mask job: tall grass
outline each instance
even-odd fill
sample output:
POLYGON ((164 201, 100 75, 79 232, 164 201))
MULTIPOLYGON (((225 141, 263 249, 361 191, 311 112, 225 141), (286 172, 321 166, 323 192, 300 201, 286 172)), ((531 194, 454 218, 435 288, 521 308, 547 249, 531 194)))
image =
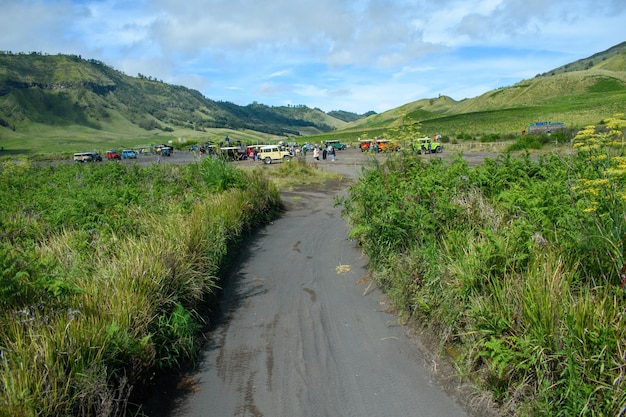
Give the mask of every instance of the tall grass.
POLYGON ((447 165, 434 159, 429 163, 410 155, 377 165, 371 165, 344 201, 344 212, 353 226, 352 236, 357 238, 374 266, 373 275, 407 317, 415 317, 439 335, 443 351, 452 352, 460 373, 491 393, 491 397, 504 413, 521 416, 622 415, 626 410, 624 342, 626 338, 624 245, 626 160, 621 140, 626 122, 619 118, 608 118, 602 126, 582 130, 576 137, 577 149, 569 156, 545 155, 535 160, 527 154, 515 157, 507 153, 473 168, 454 157, 447 165))
POLYGON ((56 416, 60 415, 121 416, 129 412, 129 401, 140 400, 138 388, 149 383, 155 371, 175 367, 183 360, 193 357, 199 345, 198 331, 203 324, 208 302, 219 284, 218 276, 232 248, 244 233, 273 217, 280 204, 279 192, 262 176, 240 173, 211 160, 187 166, 132 167, 122 168, 117 164, 47 167, 6 164, 2 166, 0 198, 5 208, 0 216, 2 228, 0 248, 5 255, 0 271, 0 416, 56 416), (211 168, 223 173, 221 179, 205 174, 211 168), (21 187, 21 198, 15 198, 16 187, 21 187), (58 211, 66 213, 62 222, 58 211))

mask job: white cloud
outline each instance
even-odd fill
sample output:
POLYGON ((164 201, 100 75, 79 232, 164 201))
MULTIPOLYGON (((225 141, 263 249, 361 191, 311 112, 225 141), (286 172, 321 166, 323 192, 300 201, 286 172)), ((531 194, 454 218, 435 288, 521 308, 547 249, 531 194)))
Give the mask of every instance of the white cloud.
POLYGON ((292 71, 289 69, 284 69, 282 70, 276 71, 268 75, 268 78, 272 78, 281 77, 291 74, 292 71))
POLYGON ((0 49, 18 52, 72 53, 100 60, 130 75, 139 73, 200 90, 206 97, 246 104, 255 101, 272 105, 292 103, 308 105, 326 110, 343 109, 361 113, 370 110, 382 111, 412 100, 446 94, 458 99, 471 97, 601 51, 625 40, 620 30, 626 17, 622 0, 438 0, 273 0, 269 2, 252 2, 248 0, 154 0, 0 0, 2 34, 0 49))
POLYGON ((404 66, 397 72, 393 74, 393 78, 401 78, 410 75, 421 73, 431 72, 436 70, 436 67, 432 66, 423 66, 419 67, 409 66, 404 66))

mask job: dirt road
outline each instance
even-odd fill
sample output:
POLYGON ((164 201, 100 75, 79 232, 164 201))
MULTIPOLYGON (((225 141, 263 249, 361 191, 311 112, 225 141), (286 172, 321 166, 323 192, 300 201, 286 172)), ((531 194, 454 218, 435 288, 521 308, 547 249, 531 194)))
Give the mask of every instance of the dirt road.
MULTIPOLYGON (((416 341, 399 323, 389 303, 368 277, 367 260, 353 241, 347 238, 348 230, 338 207, 333 207, 333 197, 347 191, 346 182, 323 189, 294 191, 282 196, 289 208, 280 219, 261 229, 245 248, 233 273, 224 284, 220 315, 210 333, 196 370, 186 375, 171 389, 156 394, 159 399, 146 410, 150 416, 170 417, 271 416, 302 417, 352 416, 356 417, 407 416, 467 416, 461 407, 443 391, 436 381, 436 363, 417 347, 416 341)), ((338 153, 338 161, 319 161, 324 168, 355 177, 366 159, 356 149, 338 153)))

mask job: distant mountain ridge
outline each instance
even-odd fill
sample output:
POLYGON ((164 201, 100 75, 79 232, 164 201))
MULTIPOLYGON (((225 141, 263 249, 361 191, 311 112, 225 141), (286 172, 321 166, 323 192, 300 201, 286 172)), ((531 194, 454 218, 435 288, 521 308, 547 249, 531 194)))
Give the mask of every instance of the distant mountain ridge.
MULTIPOLYGON (((281 136, 294 136, 332 131, 345 125, 346 121, 329 115, 318 109, 310 109, 304 106, 273 107, 255 103, 245 106, 241 106, 228 102, 215 101, 205 97, 200 92, 182 86, 172 85, 140 74, 136 77, 128 76, 97 60, 86 60, 74 55, 44 55, 39 53, 17 54, 5 52, 0 54, 0 126, 17 132, 32 123, 55 126, 78 125, 91 129, 105 131, 121 120, 146 131, 170 132, 181 128, 202 131, 206 129, 243 129, 281 136)), ((350 114, 354 120, 364 116, 350 114)))

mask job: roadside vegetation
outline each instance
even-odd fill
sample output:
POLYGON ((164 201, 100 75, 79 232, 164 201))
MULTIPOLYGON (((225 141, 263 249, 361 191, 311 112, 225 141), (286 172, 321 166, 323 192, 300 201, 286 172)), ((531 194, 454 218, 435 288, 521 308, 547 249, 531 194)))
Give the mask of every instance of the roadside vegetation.
POLYGON ((358 241, 371 261, 374 278, 393 300, 404 320, 414 320, 430 328, 440 342, 439 351, 451 357, 461 376, 469 379, 490 394, 484 400, 498 405, 503 414, 522 416, 617 416, 626 414, 626 217, 626 153, 624 147, 625 116, 618 115, 576 132, 571 153, 552 153, 532 158, 528 151, 516 156, 508 152, 471 168, 459 155, 451 160, 418 158, 407 153, 373 165, 363 172, 359 182, 351 187, 349 196, 338 201, 352 226, 351 235, 358 241))
POLYGON ((0 164, 0 358, 0 416, 68 416, 72 415, 121 416, 129 411, 155 373, 177 367, 181 362, 194 357, 201 342, 197 333, 206 323, 207 311, 219 285, 218 277, 235 255, 234 250, 246 233, 274 217, 281 206, 280 196, 275 186, 259 172, 245 172, 222 160, 208 158, 201 162, 185 165, 157 164, 145 167, 122 164, 39 165, 16 161, 0 164))

